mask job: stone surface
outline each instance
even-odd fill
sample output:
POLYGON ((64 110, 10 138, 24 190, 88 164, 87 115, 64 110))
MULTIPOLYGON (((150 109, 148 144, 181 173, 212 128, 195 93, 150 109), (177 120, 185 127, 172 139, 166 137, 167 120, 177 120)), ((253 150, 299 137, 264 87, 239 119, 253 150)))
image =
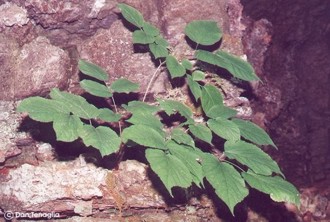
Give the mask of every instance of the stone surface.
POLYGON ((0 47, 3 48, 0 59, 2 66, 0 77, 3 81, 0 95, 0 99, 18 99, 33 95, 47 95, 51 88, 57 87, 61 88, 67 85, 71 73, 70 66, 70 60, 67 52, 50 44, 50 42, 44 37, 39 37, 30 43, 25 45, 21 48, 19 48, 17 42, 13 39, 2 34, 0 37, 2 39, 0 47))
POLYGON ((0 101, 0 157, 0 164, 2 164, 9 158, 18 155, 22 152, 20 148, 16 145, 16 141, 21 139, 25 139, 27 137, 26 133, 17 133, 17 130, 20 124, 21 118, 20 114, 14 112, 14 104, 15 103, 11 102, 0 101))
MULTIPOLYGON (((86 59, 95 63, 102 67, 109 73, 110 81, 111 82, 121 77, 125 77, 135 82, 139 82, 141 86, 141 92, 145 91, 152 75, 156 69, 155 64, 153 63, 149 53, 134 53, 134 50, 132 42, 132 33, 124 27, 121 21, 116 21, 109 30, 100 30, 92 37, 78 46, 78 51, 82 59, 86 59)), ((166 73, 162 73, 155 81, 159 83, 153 86, 153 92, 165 92, 165 83, 166 73)))
POLYGON ((16 25, 21 26, 25 25, 28 23, 29 19, 27 15, 27 10, 14 4, 7 2, 6 3, 1 5, 0 8, 0 26, 12 26, 16 25))
POLYGON ((265 114, 265 122, 273 133, 274 139, 280 151, 280 164, 289 180, 300 185, 312 184, 316 181, 325 181, 330 180, 330 167, 326 164, 330 162, 329 143, 330 134, 329 123, 330 98, 329 91, 329 79, 330 67, 328 63, 330 58, 329 47, 329 41, 330 31, 329 26, 330 18, 327 12, 330 10, 330 2, 319 0, 306 2, 298 0, 268 2, 263 0, 255 1, 242 0, 245 9, 244 14, 252 19, 253 27, 247 35, 251 38, 246 43, 253 47, 248 47, 247 55, 256 64, 264 64, 264 70, 258 69, 264 73, 261 74, 266 81, 264 86, 260 86, 255 89, 259 102, 255 103, 254 110, 265 114), (253 48, 265 48, 270 37, 272 33, 271 42, 265 57, 259 57, 259 53, 253 52, 253 48), (261 45, 253 44, 254 40, 262 39, 261 45))
MULTIPOLYGON (((284 2, 278 0, 275 5, 269 1, 243 1, 245 9, 238 0, 217 1, 129 0, 125 2, 137 8, 147 20, 159 28, 171 44, 174 53, 179 59, 192 56, 193 50, 186 43, 183 30, 187 23, 196 19, 215 19, 224 31, 222 43, 216 46, 244 58, 246 53, 264 84, 253 83, 248 86, 237 83, 233 84, 226 80, 212 77, 209 82, 223 89, 225 95, 225 103, 239 111, 240 117, 252 120, 265 129, 271 128, 282 154, 276 156, 289 179, 299 184, 309 181, 321 180, 328 177, 330 168, 328 156, 329 139, 329 108, 328 81, 329 65, 328 42, 329 30, 326 4, 320 0, 306 2, 295 0, 284 2), (255 97, 253 103, 248 100, 253 92, 255 97)), ((138 46, 132 47, 130 26, 121 20, 116 7, 117 1, 99 0, 68 1, 16 0, 8 1, 0 0, 0 100, 14 100, 33 95, 45 96, 53 86, 76 91, 79 81, 77 62, 80 57, 90 60, 106 69, 110 78, 109 84, 120 77, 126 77, 141 84, 143 92, 156 68, 148 53, 138 46)), ((215 214, 210 200, 190 201, 188 206, 168 206, 150 179, 150 173, 145 165, 134 161, 121 162, 118 170, 108 170, 85 162, 83 158, 63 161, 58 157, 58 148, 42 141, 34 142, 37 137, 17 131, 22 120, 21 116, 14 113, 15 103, 0 102, 0 204, 0 208, 14 210, 50 212, 55 209, 63 216, 81 215, 68 221, 88 221, 90 216, 98 220, 105 217, 114 221, 121 221, 123 217, 138 220, 155 221, 206 220, 215 221, 219 220, 215 214)), ((176 98, 183 93, 171 89, 166 72, 162 71, 152 88, 152 93, 173 92, 176 98)), ((313 218, 324 218, 320 211, 312 211, 313 218)), ((315 202, 324 199, 315 196, 320 192, 316 191, 310 199, 315 202)), ((41 125, 32 125, 34 131, 43 131, 41 125)), ((306 212, 311 212, 314 204, 307 205, 306 212)), ((210 69, 208 77, 220 71, 210 69)))

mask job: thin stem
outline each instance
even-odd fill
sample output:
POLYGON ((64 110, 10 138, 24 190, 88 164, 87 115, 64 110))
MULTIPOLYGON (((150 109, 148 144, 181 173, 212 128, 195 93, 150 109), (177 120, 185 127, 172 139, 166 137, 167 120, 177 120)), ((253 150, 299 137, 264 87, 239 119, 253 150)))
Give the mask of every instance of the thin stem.
POLYGON ((225 162, 232 165, 233 166, 237 168, 243 172, 245 172, 242 168, 235 164, 231 162, 226 160, 222 160, 222 162, 225 162))
POLYGON ((144 102, 146 98, 146 97, 149 92, 151 85, 153 82, 155 78, 158 71, 163 64, 165 64, 165 60, 163 63, 162 61, 155 71, 152 76, 152 77, 149 82, 145 93, 142 101, 144 102))
MULTIPOLYGON (((110 98, 112 99, 115 110, 115 111, 118 115, 118 111, 116 103, 113 96, 110 98)), ((121 136, 122 132, 122 128, 120 120, 119 119, 118 123, 120 134, 121 136)))
POLYGON ((197 43, 195 48, 194 50, 195 52, 198 48, 199 44, 197 43))

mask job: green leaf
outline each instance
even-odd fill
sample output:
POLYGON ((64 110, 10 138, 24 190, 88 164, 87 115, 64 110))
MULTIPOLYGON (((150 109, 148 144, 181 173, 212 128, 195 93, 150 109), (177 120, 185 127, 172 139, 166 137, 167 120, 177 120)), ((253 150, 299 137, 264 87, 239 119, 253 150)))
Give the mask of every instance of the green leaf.
POLYGON ((192 73, 192 77, 194 81, 200 81, 205 79, 205 73, 199 70, 197 70, 192 73))
POLYGON ((193 114, 190 108, 178 101, 172 100, 158 100, 158 101, 160 105, 161 109, 163 109, 168 116, 169 116, 177 112, 188 120, 188 119, 192 118, 193 114))
POLYGON ((215 190, 216 193, 220 199, 222 199, 229 208, 232 214, 234 214, 234 207, 239 203, 247 196, 249 192, 245 185, 245 183, 240 174, 236 171, 234 167, 229 164, 218 161, 213 155, 209 154, 205 154, 203 158, 202 165, 204 174, 206 178, 215 190))
POLYGON ((112 97, 112 94, 106 86, 97 82, 89 80, 83 80, 81 81, 80 82, 80 86, 89 93, 95 96, 106 98, 112 97))
POLYGON ((171 76, 171 78, 181 77, 185 75, 186 74, 186 70, 185 67, 180 64, 174 56, 170 55, 166 57, 166 65, 169 72, 171 76))
POLYGON ((159 177, 172 197, 173 197, 171 189, 173 187, 177 187, 188 188, 191 184, 193 180, 189 170, 183 162, 175 156, 170 154, 166 154, 164 151, 152 149, 146 149, 146 158, 150 164, 151 168, 159 177))
POLYGON ((167 40, 160 36, 157 36, 155 42, 157 45, 160 45, 166 48, 170 45, 169 44, 167 40))
POLYGON ((40 97, 31 97, 23 100, 19 105, 17 109, 18 112, 28 112, 31 119, 42 122, 51 122, 56 118, 57 114, 63 113, 64 114, 68 114, 71 112, 70 111, 65 104, 59 101, 56 101, 47 99, 40 97))
POLYGON ((123 16, 127 21, 136 26, 139 28, 142 28, 145 23, 144 19, 142 15, 139 11, 132 7, 126 4, 123 3, 119 3, 121 4, 118 4, 118 8, 120 9, 123 16))
POLYGON ((222 33, 220 29, 215 21, 199 20, 201 21, 193 21, 188 24, 185 29, 185 33, 190 39, 198 44, 205 45, 212 45, 219 41, 220 41, 221 37, 222 37, 222 33))
POLYGON ((201 153, 196 152, 192 149, 191 148, 180 145, 172 141, 167 142, 167 146, 169 149, 170 153, 177 157, 180 161, 182 161, 189 170, 192 175, 193 181, 196 185, 200 187, 203 183, 204 174, 203 173, 202 166, 198 163, 200 162, 197 161, 201 159, 201 155, 198 155, 201 153))
POLYGON ((127 104, 128 105, 123 105, 123 108, 132 113, 134 112, 134 113, 138 112, 145 113, 152 113, 152 114, 157 112, 161 109, 157 106, 153 106, 148 104, 144 102, 138 101, 132 101, 127 104))
POLYGON ((96 117, 104 121, 109 122, 117 122, 121 119, 121 115, 113 112, 113 111, 107 108, 104 108, 100 109, 100 112, 98 116, 96 117))
POLYGON ((235 56, 223 51, 219 51, 215 54, 219 57, 224 61, 224 66, 223 68, 227 69, 231 74, 237 78, 248 81, 251 81, 260 80, 258 76, 256 75, 252 66, 247 62, 236 56, 235 56))
POLYGON ((146 44, 153 43, 155 41, 155 37, 153 36, 151 36, 145 33, 145 32, 141 30, 137 30, 133 32, 133 43, 136 44, 146 44))
POLYGON ((197 50, 195 54, 195 56, 198 60, 214 65, 218 66, 223 68, 222 64, 226 62, 224 61, 223 61, 215 54, 211 52, 203 50, 197 50))
POLYGON ((88 119, 96 118, 99 114, 100 111, 93 105, 87 102, 86 99, 80 96, 72 94, 65 92, 61 92, 59 89, 55 88, 51 90, 50 97, 53 99, 64 103, 70 111, 71 112, 81 118, 88 119))
POLYGON ((195 147, 195 144, 193 139, 190 135, 183 131, 183 129, 175 128, 174 128, 171 133, 171 136, 172 140, 173 140, 179 144, 184 144, 193 147, 195 147))
POLYGON ((149 44, 149 48, 151 52, 156 59, 159 58, 163 58, 167 57, 169 53, 168 54, 168 50, 165 46, 154 43, 150 43, 152 44, 149 44))
POLYGON ((147 35, 155 37, 161 34, 160 33, 160 32, 158 28, 151 24, 147 22, 145 22, 142 28, 147 35))
POLYGON ((184 59, 182 62, 183 67, 187 70, 191 70, 193 67, 192 63, 187 59, 184 59))
POLYGON ((235 77, 243 80, 250 81, 259 80, 259 79, 254 72, 254 70, 252 66, 247 62, 243 60, 238 57, 231 55, 228 53, 221 51, 219 51, 215 54, 212 53, 207 51, 201 50, 197 50, 195 55, 198 60, 223 68, 227 70, 235 77))
POLYGON ((81 72, 86 75, 90 76, 99 80, 104 81, 108 80, 108 74, 100 67, 94 64, 84 60, 80 59, 78 63, 78 67, 81 72))
POLYGON ((238 141, 240 138, 240 131, 236 124, 229 120, 220 117, 216 119, 209 119, 207 123, 209 127, 214 133, 223 138, 230 141, 238 141))
POLYGON ((144 112, 135 111, 131 117, 129 118, 131 119, 125 120, 128 122, 137 125, 143 125, 147 126, 156 130, 162 135, 165 133, 162 131, 163 125, 160 120, 159 118, 150 113, 144 112))
POLYGON ((259 175, 254 173, 250 171, 246 172, 248 173, 243 172, 242 175, 243 177, 250 186, 262 192, 270 195, 271 199, 277 202, 287 202, 292 203, 299 207, 300 205, 300 197, 298 190, 290 183, 286 181, 282 178, 279 176, 272 177, 268 176, 259 175))
POLYGON ((197 138, 210 144, 212 144, 212 133, 210 129, 204 125, 202 124, 198 124, 194 125, 189 125, 189 131, 197 138))
POLYGON ((53 123, 53 127, 56 134, 56 140, 59 141, 67 142, 71 142, 77 139, 78 139, 79 135, 78 134, 78 130, 83 126, 83 122, 81 121, 79 117, 73 115, 67 114, 58 114, 54 120, 53 123))
POLYGON ((102 157, 113 153, 118 151, 120 148, 121 140, 116 133, 108 127, 102 126, 95 128, 93 126, 89 125, 85 125, 79 129, 79 135, 82 139, 84 144, 87 146, 91 146, 99 150, 102 156, 102 157))
POLYGON ((123 79, 119 79, 113 82, 110 87, 114 92, 119 93, 128 93, 136 91, 139 89, 139 84, 131 82, 131 81, 121 78, 123 79))
POLYGON ((278 174, 283 175, 276 162, 267 154, 258 147, 252 144, 243 141, 239 141, 234 143, 230 142, 226 142, 224 147, 226 156, 231 159, 235 159, 241 163, 247 166, 251 169, 256 173, 268 176, 272 175, 273 172, 278 174))
POLYGON ((223 98, 221 94, 217 88, 215 86, 211 85, 204 85, 206 86, 202 87, 202 91, 201 102, 203 110, 207 115, 213 106, 222 105, 223 103, 223 98))
POLYGON ((255 124, 249 121, 242 120, 238 119, 233 119, 232 121, 238 126, 241 132, 242 137, 243 137, 248 140, 259 145, 272 145, 273 147, 278 148, 276 146, 272 140, 266 132, 261 128, 255 124))
POLYGON ((164 137, 161 133, 154 129, 148 126, 144 125, 133 125, 129 127, 124 129, 122 133, 122 138, 124 143, 126 143, 130 140, 138 144, 143 146, 148 147, 166 150, 165 138, 164 137))
POLYGON ((227 107, 223 105, 216 105, 211 108, 210 109, 206 114, 209 118, 211 118, 215 119, 219 117, 221 117, 227 119, 233 117, 237 115, 237 111, 228 107, 227 107))
POLYGON ((195 82, 191 76, 187 75, 187 79, 189 88, 194 97, 196 102, 200 98, 202 94, 202 90, 200 85, 196 81, 195 82))

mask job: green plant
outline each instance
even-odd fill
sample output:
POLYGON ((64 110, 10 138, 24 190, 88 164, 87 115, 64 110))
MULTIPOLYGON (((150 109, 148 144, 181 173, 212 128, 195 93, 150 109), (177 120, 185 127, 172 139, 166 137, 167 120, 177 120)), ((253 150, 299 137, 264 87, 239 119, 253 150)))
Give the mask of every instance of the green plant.
POLYGON ((159 65, 148 85, 142 101, 131 101, 121 106, 127 113, 119 112, 113 94, 136 92, 140 86, 126 79, 118 79, 109 86, 105 84, 109 75, 99 67, 87 61, 80 60, 78 65, 81 72, 94 80, 81 80, 80 85, 84 90, 92 95, 112 100, 115 112, 109 108, 98 108, 88 102, 81 96, 63 92, 56 88, 51 91, 49 99, 38 97, 33 97, 25 99, 21 102, 17 110, 21 112, 28 112, 30 117, 34 120, 42 122, 52 122, 58 141, 71 142, 80 138, 86 146, 91 146, 99 150, 102 156, 122 152, 126 149, 145 149, 145 154, 151 168, 159 177, 171 196, 173 187, 189 188, 193 183, 198 187, 203 188, 204 178, 212 185, 218 197, 224 201, 233 214, 234 207, 244 199, 249 193, 247 185, 267 194, 275 201, 285 201, 299 205, 299 193, 293 185, 286 181, 277 163, 257 145, 270 145, 276 148, 272 140, 264 130, 251 122, 235 118, 236 111, 223 105, 223 96, 215 86, 204 83, 205 74, 198 64, 202 62, 226 69, 236 78, 247 81, 259 80, 250 64, 224 51, 219 50, 215 52, 197 49, 199 45, 209 46, 219 42, 222 36, 222 32, 214 21, 192 21, 185 27, 185 35, 196 44, 195 59, 200 62, 194 63, 186 58, 180 62, 170 53, 169 44, 161 35, 157 28, 144 20, 140 12, 125 4, 119 4, 122 15, 129 22, 137 28, 133 33, 133 44, 142 44, 148 47, 152 56, 159 61, 159 65), (166 67, 171 78, 185 78, 194 101, 203 110, 203 121, 196 121, 196 116, 188 106, 179 101, 158 99, 156 103, 152 104, 145 102, 146 96, 155 77, 161 67, 166 67), (119 127, 115 130, 106 125, 99 122, 117 122, 119 127), (214 143, 214 137, 221 137, 225 143, 214 143), (167 115, 166 122, 161 118, 161 113, 167 115), (180 121, 176 118, 174 124, 173 116, 181 116, 180 121), (198 147, 195 141, 199 141, 202 147, 198 147))

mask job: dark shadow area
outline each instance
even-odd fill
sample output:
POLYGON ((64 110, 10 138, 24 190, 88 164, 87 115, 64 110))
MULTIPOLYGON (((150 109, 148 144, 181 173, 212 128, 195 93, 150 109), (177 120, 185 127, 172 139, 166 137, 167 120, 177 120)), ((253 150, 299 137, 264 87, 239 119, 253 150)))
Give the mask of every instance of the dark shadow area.
POLYGON ((220 48, 220 46, 222 42, 222 40, 219 41, 212 45, 207 46, 203 45, 197 45, 197 43, 196 43, 190 39, 188 38, 190 37, 185 36, 186 43, 193 49, 199 50, 197 49, 204 50, 212 52, 220 48))
MULTIPOLYGON (((279 164, 288 180, 301 187, 311 186, 315 183, 330 180, 330 168, 329 164, 330 158, 330 134, 329 121, 330 101, 329 88, 330 82, 329 78, 330 68, 329 64, 330 56, 330 30, 329 26, 330 22, 330 2, 321 0, 310 1, 292 0, 286 1, 240 0, 244 7, 243 15, 251 20, 247 23, 253 26, 247 28, 247 34, 254 29, 263 30, 261 19, 266 19, 271 28, 271 42, 266 52, 262 79, 266 79, 267 87, 254 89, 257 97, 252 104, 255 112, 265 113, 271 135, 280 150, 275 155, 280 160, 279 164), (268 102, 266 98, 267 92, 272 92, 272 87, 280 91, 280 101, 268 102), (280 104, 280 109, 276 110, 276 103, 280 104)), ((249 61, 258 61, 258 54, 253 53, 253 46, 258 47, 258 38, 263 39, 255 35, 244 40, 252 45, 246 51, 249 61)))
POLYGON ((269 196, 253 189, 250 189, 250 194, 245 201, 247 206, 252 210, 268 220, 268 221, 275 222, 297 222, 299 221, 294 213, 287 210, 283 203, 277 203, 272 200, 269 196))

